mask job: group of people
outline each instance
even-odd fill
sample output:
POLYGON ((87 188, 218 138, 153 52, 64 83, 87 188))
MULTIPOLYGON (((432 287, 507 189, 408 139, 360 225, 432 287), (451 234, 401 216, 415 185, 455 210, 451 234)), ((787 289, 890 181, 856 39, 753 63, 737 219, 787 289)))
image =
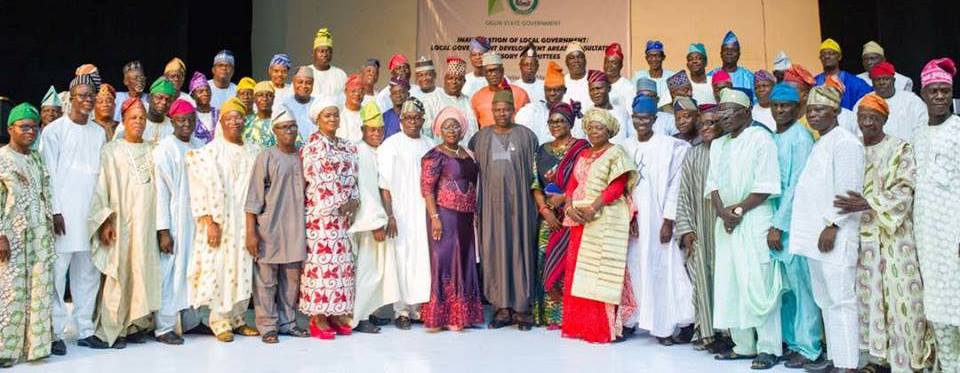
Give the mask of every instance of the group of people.
POLYGON ((381 62, 371 58, 352 75, 333 65, 333 38, 321 28, 313 43, 313 63, 293 69, 289 55, 275 54, 268 67, 269 80, 232 82, 235 59, 226 49, 214 57, 211 80, 198 71, 187 81, 185 64, 175 57, 149 87, 138 61, 123 67, 124 93, 103 82, 95 65, 79 66, 67 92, 51 88, 38 109, 26 102, 15 107, 6 122, 11 141, 0 152, 0 366, 66 354, 65 328, 75 323, 79 346, 106 350, 153 338, 164 344, 183 344, 186 331, 204 330, 229 343, 238 334, 277 344, 280 335, 329 339, 357 332, 375 333, 391 322, 404 331, 416 322, 431 330, 460 330, 484 324, 484 303, 495 310, 487 328, 542 326, 593 343, 620 342, 642 329, 663 345, 690 344, 723 360, 751 359, 754 370, 778 365, 815 371, 960 371, 960 230, 951 220, 960 190, 960 119, 951 112, 955 66, 949 58, 931 60, 920 75, 920 97, 912 92, 912 80, 897 73, 877 42, 866 43, 861 54, 866 72, 858 76, 839 69, 841 46, 828 38, 819 49, 822 72, 815 76, 781 52, 771 72, 739 67, 740 45, 733 31, 722 40, 721 66, 707 73, 707 51, 701 43, 689 46, 685 71, 666 71, 664 44, 649 40, 644 51, 649 68, 624 77, 620 44, 606 48, 602 69, 587 69, 584 47, 574 41, 563 52, 567 72, 551 60, 541 77, 537 47, 530 43, 519 56, 520 80, 506 79, 501 57, 483 36, 470 41, 470 59, 446 58, 439 87, 435 62, 422 57, 412 64, 399 53, 389 59, 390 83, 377 92, 381 62), (256 327, 244 321, 252 300, 256 327), (306 330, 297 324, 298 313, 310 318, 306 330))

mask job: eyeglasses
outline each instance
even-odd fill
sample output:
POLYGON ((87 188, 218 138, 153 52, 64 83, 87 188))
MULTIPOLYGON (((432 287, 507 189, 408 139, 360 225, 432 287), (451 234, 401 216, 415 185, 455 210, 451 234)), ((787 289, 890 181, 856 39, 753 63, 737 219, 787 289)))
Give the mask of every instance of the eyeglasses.
POLYGON ((404 121, 409 121, 407 122, 422 120, 420 121, 424 120, 423 116, 421 115, 404 115, 401 119, 404 121))

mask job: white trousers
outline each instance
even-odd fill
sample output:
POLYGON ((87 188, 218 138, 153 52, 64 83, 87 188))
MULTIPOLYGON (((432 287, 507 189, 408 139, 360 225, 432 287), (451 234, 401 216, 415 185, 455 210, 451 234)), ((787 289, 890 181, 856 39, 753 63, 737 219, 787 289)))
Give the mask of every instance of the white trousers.
POLYGON ((822 311, 827 341, 829 341, 828 358, 832 360, 835 367, 846 369, 857 369, 859 365, 859 328, 856 291, 856 266, 852 265, 848 266, 808 259, 812 289, 815 302, 822 311))
POLYGON ((53 305, 53 320, 55 340, 62 340, 68 323, 74 322, 77 328, 77 338, 82 339, 94 335, 95 327, 93 318, 100 284, 101 274, 92 262, 91 252, 73 252, 71 253, 58 253, 54 265, 54 279, 55 291, 53 305), (64 299, 68 273, 70 278, 70 291, 74 307, 71 321, 64 299))

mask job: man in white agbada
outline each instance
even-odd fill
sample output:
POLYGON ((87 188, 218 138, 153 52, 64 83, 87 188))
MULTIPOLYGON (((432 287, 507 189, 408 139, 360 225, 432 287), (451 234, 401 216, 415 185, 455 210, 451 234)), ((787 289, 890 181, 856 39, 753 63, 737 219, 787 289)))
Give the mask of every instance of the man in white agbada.
POLYGON ((842 214, 833 204, 836 196, 863 189, 864 149, 858 138, 848 131, 838 129, 837 116, 840 110, 841 95, 835 88, 822 86, 810 91, 806 108, 806 119, 820 135, 809 156, 795 188, 789 246, 789 253, 807 257, 814 299, 822 311, 828 347, 827 352, 834 368, 855 371, 859 363, 859 328, 855 287, 859 242, 859 227, 860 213, 842 214))
POLYGON ((228 50, 221 50, 214 58, 212 70, 212 77, 208 82, 211 92, 210 107, 218 108, 231 97, 236 96, 237 90, 237 86, 231 80, 235 70, 235 59, 233 53, 228 50))
POLYGON ((426 223, 426 211, 425 202, 420 191, 420 178, 410 175, 419 175, 421 168, 421 158, 433 147, 433 143, 421 135, 424 110, 422 104, 415 98, 411 97, 404 104, 401 111, 401 124, 402 132, 388 138, 377 150, 377 163, 379 170, 379 183, 384 209, 387 215, 387 242, 388 250, 394 251, 396 256, 396 268, 399 284, 399 300, 393 304, 397 315, 396 324, 398 328, 406 330, 410 328, 411 318, 419 318, 419 304, 429 302, 431 285, 430 261, 426 223))
POLYGON ((728 134, 712 142, 710 150, 710 163, 704 198, 710 198, 719 216, 714 229, 716 248, 715 252, 714 305, 714 329, 729 329, 734 344, 733 350, 715 356, 719 361, 758 357, 757 353, 775 356, 782 356, 782 348, 779 300, 783 285, 781 267, 772 265, 766 235, 771 226, 774 212, 772 197, 779 196, 781 187, 777 148, 767 129, 751 119, 751 101, 746 93, 738 89, 722 90, 720 102, 721 125, 728 134))
MULTIPOLYGON (((528 127, 536 135, 539 143, 543 144, 554 140, 547 123, 551 106, 562 101, 564 95, 566 90, 564 83, 563 71, 555 61, 549 61, 543 88, 544 94, 544 99, 540 101, 532 101, 520 109, 515 116, 515 123, 528 127)), ((574 129, 582 127, 575 124, 574 129)), ((575 120, 579 122, 579 117, 575 120)), ((584 132, 580 128, 579 132, 584 132)))
POLYGON ((376 105, 364 105, 362 112, 364 123, 362 127, 363 139, 357 145, 359 167, 358 184, 360 199, 360 205, 353 223, 349 230, 355 242, 355 289, 353 326, 357 332, 378 333, 384 321, 373 314, 384 305, 391 304, 399 300, 399 292, 397 280, 395 251, 387 248, 386 235, 387 215, 383 207, 379 186, 377 151, 384 138, 384 121, 376 105))
POLYGON ((293 94, 289 96, 281 103, 290 113, 296 120, 300 137, 304 141, 308 141, 311 135, 316 132, 317 127, 311 119, 309 109, 318 98, 311 96, 314 83, 313 72, 312 68, 307 66, 300 66, 292 79, 293 94))
MULTIPOLYGON (((143 141, 152 145, 156 145, 162 139, 173 133, 173 127, 167 115, 169 109, 176 98, 178 93, 174 87, 173 83, 161 76, 151 85, 150 90, 146 127, 142 136, 143 141)), ((122 124, 116 128, 114 139, 123 139, 125 130, 122 124)))
POLYGON ((340 124, 336 132, 336 136, 347 140, 354 144, 361 141, 362 136, 361 127, 362 123, 360 111, 364 95, 360 76, 356 74, 351 74, 348 79, 345 88, 345 101, 340 112, 340 124))
POLYGON ((676 340, 689 342, 693 335, 694 312, 692 295, 693 289, 684 266, 684 255, 673 236, 682 161, 690 145, 686 141, 655 133, 653 127, 656 120, 657 102, 651 97, 637 96, 633 103, 632 123, 637 135, 626 140, 623 144, 628 154, 637 165, 639 180, 632 192, 633 202, 637 209, 638 238, 630 238, 626 265, 633 283, 633 291, 638 306, 635 312, 624 324, 649 331, 661 344, 670 345, 676 340), (679 327, 683 329, 675 340, 673 336, 679 327))
POLYGON ((529 42, 519 54, 519 67, 521 79, 513 83, 522 89, 526 92, 531 103, 543 102, 544 98, 544 80, 538 78, 537 73, 539 69, 539 58, 536 51, 536 47, 533 42, 529 42))
POLYGON ((188 151, 186 157, 186 167, 189 178, 190 200, 192 215, 197 224, 187 276, 190 303, 194 308, 209 307, 209 326, 221 342, 232 342, 235 333, 247 336, 259 335, 256 329, 246 325, 244 315, 252 295, 252 258, 245 248, 245 214, 244 209, 252 168, 259 150, 257 145, 243 143, 242 135, 247 109, 237 97, 231 97, 220 109, 220 130, 222 134, 200 149, 188 151))
POLYGON ((927 107, 922 99, 911 91, 900 90, 896 88, 899 78, 894 66, 888 62, 884 61, 874 65, 869 72, 869 78, 868 82, 872 83, 875 92, 887 102, 890 111, 887 122, 883 127, 884 133, 898 138, 909 143, 913 143, 915 134, 928 123, 927 107))
MULTIPOLYGON (((445 107, 454 107, 463 112, 468 121, 464 139, 460 142, 463 146, 478 130, 478 121, 472 108, 470 98, 462 93, 465 81, 466 69, 466 62, 458 57, 449 57, 446 61, 446 67, 442 90, 437 90, 437 94, 428 96, 422 101, 425 111, 425 123, 430 123, 445 107)), ((436 143, 441 139, 435 139, 432 131, 421 130, 422 134, 436 143)))
POLYGON ((174 131, 173 135, 162 139, 153 151, 157 192, 156 196, 157 216, 156 227, 160 250, 161 299, 160 308, 155 317, 156 328, 154 333, 158 342, 177 345, 183 343, 182 334, 200 324, 197 314, 190 306, 188 295, 187 270, 190 261, 195 231, 195 225, 190 204, 189 182, 185 167, 186 152, 198 149, 204 145, 203 141, 192 136, 197 125, 195 109, 187 103, 175 103, 170 112, 174 131))
POLYGON ((100 284, 100 273, 92 262, 90 240, 92 236, 87 227, 87 220, 100 168, 100 155, 106 134, 102 127, 93 122, 91 115, 94 103, 94 87, 91 79, 84 75, 75 78, 70 85, 70 95, 71 107, 68 113, 49 124, 42 132, 40 150, 49 174, 52 192, 54 221, 56 260, 54 264, 54 282, 55 288, 53 312, 54 341, 51 352, 56 355, 66 355, 66 346, 63 340, 67 322, 75 321, 78 345, 89 346, 94 334, 93 316, 100 284), (70 277, 70 291, 73 301, 72 321, 63 298, 66 292, 68 269, 70 277))
POLYGON ((924 281, 923 298, 925 317, 932 323, 937 342, 937 358, 944 371, 960 372, 960 296, 960 238, 960 226, 956 221, 956 215, 960 208, 960 165, 960 118, 950 112, 954 92, 953 87, 956 67, 950 58, 940 58, 928 62, 921 73, 921 92, 929 114, 928 124, 917 132, 915 148, 917 164, 917 174, 914 207, 915 232, 920 269, 924 281))
MULTIPOLYGON (((419 88, 415 91, 411 89, 410 96, 418 99, 422 103, 429 101, 438 101, 445 91, 441 89, 437 89, 436 82, 437 73, 433 61, 421 56, 416 62, 414 66, 415 78, 417 84, 419 88)), ((432 139, 432 131, 425 128, 422 131, 422 135, 432 139)), ((428 116, 432 113, 425 112, 425 121, 434 119, 428 116)))
MULTIPOLYGON (((566 101, 574 100, 583 103, 590 103, 590 97, 587 78, 586 57, 582 44, 575 41, 567 45, 564 55, 565 63, 568 73, 564 75, 564 81, 566 88, 566 92, 563 100, 566 101)), ((581 126, 575 126, 576 129, 581 126)), ((576 136, 581 138, 585 137, 576 136)))
MULTIPOLYGON (((327 97, 333 98, 339 107, 345 101, 344 90, 347 79, 346 73, 341 69, 332 65, 333 51, 333 45, 332 36, 327 28, 320 28, 317 32, 313 44, 313 64, 307 66, 312 72, 313 82, 311 96, 316 98, 327 97)), ((308 128, 314 128, 317 126, 311 124, 308 128)), ((298 119, 298 127, 301 125, 298 119)), ((303 137, 305 142, 307 137, 303 137)))
POLYGON ((629 108, 636 93, 636 85, 634 81, 622 75, 623 61, 624 57, 621 45, 615 42, 607 46, 603 62, 603 69, 611 86, 610 99, 612 104, 629 108))
MULTIPOLYGON (((870 85, 873 85, 872 78, 870 75, 871 70, 878 64, 886 61, 885 52, 881 45, 873 41, 865 43, 862 50, 861 59, 862 65, 864 69, 863 73, 856 75, 870 85)), ((898 73, 894 73, 894 80, 893 84, 896 90, 909 92, 913 92, 913 81, 911 78, 898 73)))

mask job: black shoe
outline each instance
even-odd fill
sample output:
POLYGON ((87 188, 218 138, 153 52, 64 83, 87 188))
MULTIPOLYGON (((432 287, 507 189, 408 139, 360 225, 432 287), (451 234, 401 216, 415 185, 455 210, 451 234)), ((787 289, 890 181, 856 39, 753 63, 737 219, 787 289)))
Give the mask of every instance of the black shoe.
POLYGON ((173 332, 169 332, 158 336, 155 338, 158 342, 169 345, 181 345, 184 343, 184 339, 173 332))
POLYGON ((138 331, 138 332, 126 335, 126 339, 128 343, 138 344, 142 344, 146 343, 147 335, 150 332, 144 331, 138 331))
POLYGON ((67 347, 63 340, 57 340, 52 342, 51 348, 51 352, 53 355, 62 356, 66 355, 67 351, 67 347))
POLYGON ((376 326, 384 326, 390 324, 391 320, 392 319, 386 318, 380 318, 376 316, 372 315, 370 315, 368 319, 370 323, 371 323, 376 326))
POLYGON ((822 358, 808 364, 803 365, 803 369, 807 372, 816 373, 826 373, 831 371, 834 367, 832 360, 822 358))
POLYGON ((622 334, 624 338, 629 337, 635 334, 636 330, 636 328, 634 327, 623 327, 623 329, 622 334))
POLYGON ((106 349, 110 348, 110 345, 95 336, 90 336, 86 338, 77 341, 77 345, 83 347, 88 347, 92 349, 106 349))
POLYGON ((497 329, 512 325, 514 324, 514 318, 510 309, 503 308, 498 310, 494 316, 494 318, 488 325, 488 329, 497 329))
POLYGON ((202 324, 199 324, 195 327, 185 332, 185 334, 211 335, 215 335, 215 333, 208 326, 201 323, 202 324))
POLYGON ((119 337, 114 343, 112 347, 114 349, 123 349, 127 347, 127 339, 124 337, 119 337))
POLYGON ((0 359, 0 368, 4 368, 4 369, 13 367, 16 361, 15 359, 0 359))
POLYGON ((366 320, 361 320, 358 324, 353 330, 360 333, 376 334, 380 332, 381 328, 366 320))
POLYGON ((524 313, 516 312, 513 316, 514 321, 517 325, 519 330, 523 331, 527 331, 531 330, 534 324, 534 320, 532 315, 524 313))
POLYGON ((399 316, 395 321, 395 323, 396 327, 402 330, 410 330, 411 328, 411 324, 412 322, 410 318, 406 316, 399 316))
POLYGON ((309 337, 310 335, 309 331, 296 326, 294 326, 288 330, 279 332, 282 335, 286 335, 298 338, 302 338, 309 337))
POLYGON ((279 340, 278 335, 276 331, 272 331, 264 334, 261 338, 262 342, 266 344, 275 344, 279 343, 279 340))
POLYGON ((692 324, 685 327, 681 328, 677 334, 672 337, 674 344, 689 344, 692 340, 694 333, 694 327, 692 324))

